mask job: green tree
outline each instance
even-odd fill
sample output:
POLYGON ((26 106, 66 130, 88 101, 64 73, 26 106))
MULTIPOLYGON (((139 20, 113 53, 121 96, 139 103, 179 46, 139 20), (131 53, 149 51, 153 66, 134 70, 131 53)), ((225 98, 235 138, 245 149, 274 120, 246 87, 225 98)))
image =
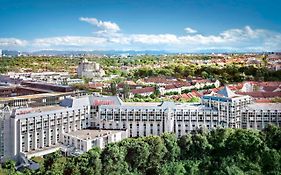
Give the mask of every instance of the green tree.
POLYGON ((76 162, 68 160, 66 163, 65 167, 64 168, 63 174, 66 175, 80 175, 79 167, 74 163, 76 162))
POLYGON ((192 139, 190 134, 186 134, 186 135, 181 136, 178 141, 178 144, 180 148, 180 156, 182 160, 185 160, 190 158, 192 153, 191 152, 191 147, 193 143, 192 139))
POLYGON ((170 162, 168 163, 167 163, 162 166, 161 167, 159 171, 159 174, 162 175, 183 175, 187 174, 183 163, 179 162, 170 162))
POLYGON ((129 98, 130 90, 130 85, 129 87, 128 83, 124 83, 123 91, 124 99, 125 99, 129 98))
MULTIPOLYGON (((199 166, 201 161, 195 160, 186 160, 188 161, 184 161, 184 165, 186 172, 186 174, 191 175, 199 175, 200 173, 200 171, 199 166)), ((188 159, 187 157, 186 159, 188 159)))
POLYGON ((3 165, 4 170, 5 169, 8 174, 8 175, 12 175, 16 174, 16 166, 15 161, 11 160, 9 160, 5 161, 5 163, 3 165))
POLYGON ((129 139, 131 140, 126 140, 125 147, 127 151, 127 153, 125 159, 129 166, 132 172, 133 171, 139 171, 143 173, 145 172, 147 165, 147 160, 149 156, 150 152, 149 150, 149 146, 147 143, 140 139, 135 139, 133 140, 129 139))
POLYGON ((280 151, 281 149, 281 128, 275 125, 271 124, 272 125, 268 125, 264 130, 265 140, 269 148, 273 148, 280 151))
POLYGON ((191 157, 195 159, 200 159, 205 156, 209 155, 210 149, 211 151, 212 146, 213 145, 209 144, 206 133, 198 133, 193 135, 192 136, 192 146, 191 144, 190 149, 192 153, 191 157))
POLYGON ((278 152, 277 150, 273 149, 267 149, 263 152, 262 157, 262 168, 263 174, 280 174, 281 170, 281 156, 280 151, 278 152))
POLYGON ((147 167, 146 174, 158 174, 156 173, 160 171, 159 170, 161 163, 162 162, 167 150, 166 149, 162 139, 158 136, 147 136, 149 137, 144 137, 143 140, 150 146, 149 149, 150 153, 148 158, 147 161, 147 167))
POLYGON ((102 165, 103 165, 102 170, 102 174, 115 175, 123 174, 127 174, 129 172, 127 163, 125 162, 126 150, 125 151, 124 147, 120 147, 116 144, 110 144, 104 149, 101 155, 102 165))
POLYGON ((162 140, 164 141, 164 145, 165 145, 167 151, 165 156, 164 159, 164 160, 169 162, 171 161, 175 161, 177 160, 180 153, 180 147, 178 145, 176 135, 172 133, 165 133, 161 135, 162 140))
POLYGON ((112 82, 110 85, 110 90, 113 96, 117 95, 117 87, 116 83, 112 82))

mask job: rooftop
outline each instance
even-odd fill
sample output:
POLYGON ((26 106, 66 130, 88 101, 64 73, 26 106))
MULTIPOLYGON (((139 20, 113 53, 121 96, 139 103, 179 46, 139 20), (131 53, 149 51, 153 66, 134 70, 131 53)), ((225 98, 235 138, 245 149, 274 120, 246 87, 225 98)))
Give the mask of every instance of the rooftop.
POLYGON ((24 99, 32 99, 41 98, 55 96, 66 95, 70 94, 69 95, 73 93, 71 92, 52 92, 50 93, 35 94, 29 95, 18 96, 12 97, 4 97, 0 98, 0 102, 3 101, 15 100, 24 99))
POLYGON ((80 139, 87 140, 91 140, 99 137, 106 136, 112 134, 114 134, 120 132, 120 130, 96 130, 87 129, 83 130, 78 130, 73 132, 67 133, 65 134, 68 135, 73 136, 78 138, 80 139))
POLYGON ((228 86, 225 86, 225 87, 217 92, 217 94, 219 94, 225 97, 227 97, 231 98, 237 96, 234 92, 229 89, 228 86))
POLYGON ((55 105, 51 106, 44 106, 29 108, 23 108, 17 109, 15 110, 15 114, 17 117, 21 117, 22 115, 25 116, 27 114, 42 113, 46 112, 59 110, 65 108, 63 107, 58 105, 55 105))
POLYGON ((161 105, 161 102, 123 102, 123 105, 130 106, 157 106, 161 105))
POLYGON ((270 110, 277 110, 281 111, 281 103, 253 103, 255 104, 251 104, 246 107, 246 110, 265 110, 263 111, 270 110))

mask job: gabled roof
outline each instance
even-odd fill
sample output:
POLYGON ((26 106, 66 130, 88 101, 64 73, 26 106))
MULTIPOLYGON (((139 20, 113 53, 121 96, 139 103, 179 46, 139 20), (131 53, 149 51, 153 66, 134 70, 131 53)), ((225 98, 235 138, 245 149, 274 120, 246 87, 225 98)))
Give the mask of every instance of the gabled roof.
POLYGON ((224 88, 217 92, 219 94, 225 97, 227 97, 231 98, 232 97, 237 96, 234 92, 229 89, 228 86, 225 86, 224 88))
POLYGON ((155 87, 146 87, 139 89, 135 89, 131 90, 131 93, 134 94, 151 93, 152 91, 152 94, 155 90, 155 87))

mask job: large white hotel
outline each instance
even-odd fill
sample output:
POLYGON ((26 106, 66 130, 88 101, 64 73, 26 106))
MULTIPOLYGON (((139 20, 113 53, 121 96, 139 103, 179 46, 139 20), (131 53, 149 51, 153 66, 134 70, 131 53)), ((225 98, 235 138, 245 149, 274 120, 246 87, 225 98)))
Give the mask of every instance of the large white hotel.
POLYGON ((95 146, 103 147, 108 143, 119 141, 127 137, 134 137, 154 135, 159 135, 164 132, 173 132, 179 137, 194 130, 201 128, 213 129, 218 127, 231 128, 248 128, 261 129, 270 124, 281 126, 281 103, 269 104, 257 104, 253 103, 250 96, 237 95, 226 87, 217 93, 213 93, 203 96, 200 103, 194 104, 169 102, 155 103, 129 103, 121 101, 118 97, 92 96, 85 96, 74 98, 65 98, 58 105, 54 105, 35 107, 11 107, 7 106, 1 110, 0 127, 1 127, 0 140, 0 154, 1 158, 11 158, 18 159, 22 157, 28 158, 45 155, 60 149, 75 148, 82 151, 86 151, 95 146))

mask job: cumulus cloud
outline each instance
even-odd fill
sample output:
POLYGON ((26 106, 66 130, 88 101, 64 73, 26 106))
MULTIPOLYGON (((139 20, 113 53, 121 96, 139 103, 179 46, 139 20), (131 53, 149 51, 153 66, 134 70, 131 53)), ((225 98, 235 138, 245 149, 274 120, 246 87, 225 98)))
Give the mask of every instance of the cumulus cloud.
POLYGON ((23 40, 15 38, 0 38, 0 47, 7 47, 16 46, 23 47, 21 46, 26 46, 28 42, 25 40, 23 40))
POLYGON ((185 32, 191 34, 195 33, 199 32, 198 31, 189 27, 188 27, 183 30, 187 31, 185 32))
POLYGON ((177 35, 169 33, 163 34, 129 34, 121 33, 118 24, 107 21, 101 21, 94 18, 80 18, 81 21, 85 21, 101 29, 91 36, 63 36, 43 38, 39 38, 27 41, 14 38, 0 38, 0 48, 23 48, 35 50, 46 49, 75 49, 83 50, 112 49, 130 50, 128 49, 143 50, 141 49, 175 51, 186 52, 202 50, 213 50, 236 51, 281 51, 281 33, 271 31, 264 29, 255 29, 247 26, 240 28, 229 29, 215 35, 204 35, 199 33, 195 30, 190 28, 186 28, 187 33, 183 35, 177 35))
POLYGON ((102 30, 98 31, 99 33, 108 32, 116 32, 120 31, 120 27, 115 23, 108 21, 102 21, 95 18, 82 17, 81 16, 80 21, 83 21, 93 25, 101 29, 102 30))

